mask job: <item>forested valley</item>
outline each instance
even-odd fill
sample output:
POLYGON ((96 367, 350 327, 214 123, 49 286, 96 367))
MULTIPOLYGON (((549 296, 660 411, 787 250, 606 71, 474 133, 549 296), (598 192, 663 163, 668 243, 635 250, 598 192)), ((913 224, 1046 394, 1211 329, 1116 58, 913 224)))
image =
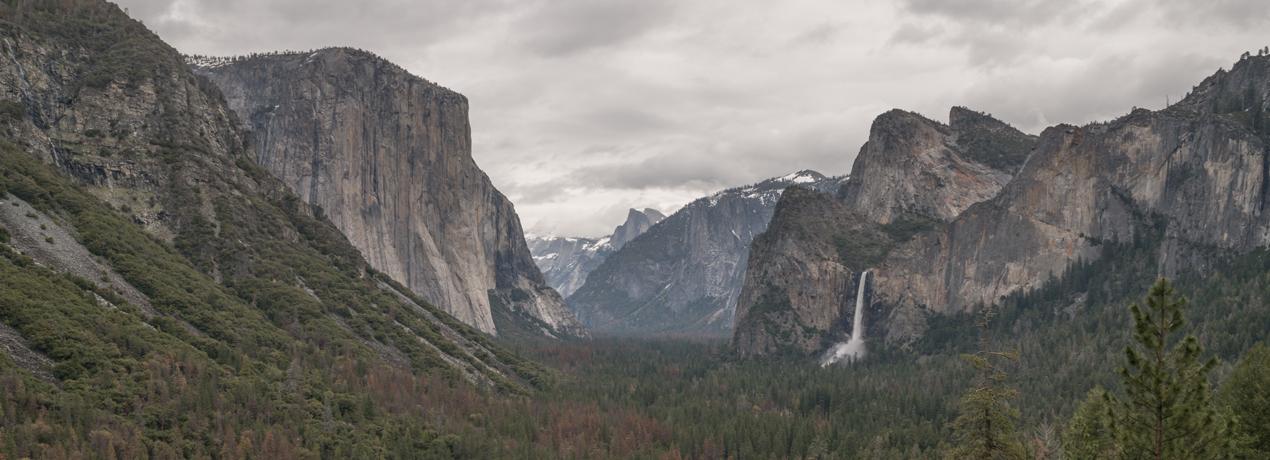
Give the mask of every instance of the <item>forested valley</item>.
POLYGON ((474 159, 467 98, 361 49, 335 48, 217 58, 183 55, 119 6, 103 0, 0 0, 0 377, 0 459, 346 459, 378 458, 901 459, 1270 459, 1270 247, 1264 203, 1270 202, 1269 47, 1208 78, 1181 102, 1085 126, 1057 125, 1034 137, 980 112, 954 106, 947 124, 899 109, 880 114, 851 177, 800 171, 696 199, 672 215, 631 211, 627 252, 596 239, 556 238, 610 258, 598 263, 604 286, 578 288, 591 307, 578 316, 536 264, 515 208, 474 159), (868 352, 827 367, 821 357, 848 329, 868 352), (745 279, 754 283, 748 329, 736 328, 745 279), (977 305, 938 296, 972 285, 977 305), (751 331, 756 348, 714 337, 751 331), (749 258, 752 240, 764 257, 749 258))

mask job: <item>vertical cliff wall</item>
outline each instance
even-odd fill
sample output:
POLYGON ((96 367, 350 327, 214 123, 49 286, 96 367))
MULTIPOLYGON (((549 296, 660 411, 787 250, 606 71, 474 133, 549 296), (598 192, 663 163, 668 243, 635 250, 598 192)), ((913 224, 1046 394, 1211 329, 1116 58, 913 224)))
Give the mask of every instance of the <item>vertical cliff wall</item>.
POLYGON ((733 328, 737 296, 740 292, 752 239, 766 229, 780 195, 786 188, 794 185, 825 190, 838 188, 841 178, 828 178, 814 171, 802 171, 782 177, 770 179, 750 186, 726 190, 690 203, 627 244, 609 257, 589 275, 585 284, 569 298, 570 306, 584 323, 598 333, 634 336, 674 335, 697 336, 727 336, 733 328))
POLYGON ((1265 207, 1270 198, 1270 120, 1270 56, 1249 56, 1204 80, 1182 101, 1160 111, 1138 109, 1111 122, 1049 127, 1037 138, 1023 138, 1001 123, 969 111, 953 109, 948 127, 935 126, 894 111, 880 117, 856 164, 852 179, 839 199, 787 193, 768 233, 756 240, 740 308, 744 313, 733 342, 741 354, 753 355, 792 350, 809 354, 825 347, 825 339, 846 329, 843 280, 864 268, 874 268, 874 281, 868 335, 901 346, 923 335, 928 316, 966 311, 1042 286, 1076 264, 1102 258, 1106 248, 1130 245, 1155 248, 1158 274, 1173 277, 1185 272, 1202 274, 1231 254, 1241 254, 1270 244, 1270 220, 1265 207), (881 227, 851 228, 861 215, 881 227), (894 231, 904 229, 905 238, 876 238, 894 231), (912 225, 911 215, 935 225, 912 225), (836 221, 837 225, 812 225, 821 220, 836 221))
MULTIPOLYGON (((956 106, 950 112, 948 124, 939 123, 912 112, 893 110, 878 116, 872 126, 868 142, 862 147, 853 167, 853 174, 837 195, 809 190, 792 191, 783 195, 768 230, 754 241, 738 304, 733 346, 744 356, 789 352, 807 354, 824 349, 831 342, 845 340, 856 306, 852 302, 860 272, 881 265, 893 250, 921 234, 937 231, 972 205, 996 196, 1026 160, 1036 139, 986 115, 956 106)), ((896 317, 893 322, 902 326, 905 318, 896 317)))
MULTIPOLYGON (((1080 127, 1064 125, 1046 129, 1028 166, 994 199, 970 208, 943 230, 922 237, 901 249, 878 270, 877 299, 893 308, 893 314, 910 316, 966 310, 980 304, 993 304, 1008 294, 1037 288, 1079 260, 1090 261, 1102 256, 1101 246, 1144 239, 1159 239, 1159 274, 1174 277, 1182 270, 1201 271, 1228 250, 1239 254, 1270 243, 1270 221, 1264 208, 1267 201, 1267 131, 1261 120, 1267 105, 1266 79, 1270 58, 1249 58, 1205 81, 1190 98, 1163 111, 1138 110, 1111 122, 1080 127)), ((891 341, 905 342, 921 330, 896 329, 889 334, 891 341)))
POLYGON ((584 284, 590 272, 594 270, 611 254, 665 218, 663 214, 654 209, 646 208, 642 210, 630 209, 627 217, 623 224, 616 227, 612 234, 599 238, 557 237, 531 237, 526 240, 538 266, 542 271, 548 284, 566 297, 572 294, 584 284))
POLYGON ((550 327, 548 334, 584 334, 558 294, 548 287, 531 257, 513 206, 493 185, 472 159, 467 98, 417 77, 374 55, 350 49, 332 48, 309 53, 266 55, 240 59, 193 61, 197 72, 210 78, 223 92, 230 107, 248 126, 257 161, 296 192, 304 200, 319 207, 375 267, 463 321, 489 333, 497 333, 491 308, 508 308, 535 318, 550 327))
MULTIPOLYGON (((51 309, 39 302, 15 304, 7 311, 41 319, 39 324, 5 317, 0 339, 12 344, 15 331, 46 354, 49 349, 36 336, 92 338, 74 344, 75 353, 48 354, 60 366, 77 364, 79 354, 127 357, 128 364, 92 365, 84 376, 111 383, 137 357, 189 357, 204 362, 192 377, 232 380, 247 374, 282 389, 284 377, 306 365, 282 357, 295 350, 323 366, 351 357, 371 365, 406 368, 422 374, 458 377, 495 386, 521 386, 516 369, 529 369, 461 323, 371 271, 359 253, 334 226, 251 160, 243 127, 214 84, 190 71, 181 55, 115 5, 101 0, 0 3, 0 164, 0 197, 8 214, 0 217, 0 228, 11 237, 0 246, 9 257, 21 250, 39 264, 17 266, 22 274, 65 273, 82 279, 72 300, 100 291, 100 310, 51 309), (113 326, 99 329, 96 320, 110 321, 113 326), (99 352, 117 347, 130 353, 99 352)), ((59 388, 83 400, 109 407, 113 403, 78 392, 91 386, 75 384, 59 388)), ((24 284, 14 298, 37 298, 50 290, 37 284, 24 284)), ((174 377, 136 374, 137 382, 168 381, 174 377)))

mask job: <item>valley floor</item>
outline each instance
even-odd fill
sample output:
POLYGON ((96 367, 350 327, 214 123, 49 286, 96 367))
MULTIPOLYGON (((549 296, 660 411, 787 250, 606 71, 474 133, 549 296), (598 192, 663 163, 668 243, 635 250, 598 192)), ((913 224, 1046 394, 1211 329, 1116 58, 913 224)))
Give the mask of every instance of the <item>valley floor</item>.
MULTIPOLYGON (((1006 367, 1005 385, 1019 392, 1008 404, 1019 411, 1018 430, 1028 450, 1038 458, 1062 458, 1061 437, 1077 407, 1096 386, 1121 392, 1115 370, 1124 364, 1123 349, 1131 335, 1127 304, 1141 299, 1155 278, 1147 260, 1155 254, 1152 242, 1108 249, 1116 254, 1097 263, 1078 266, 1040 290, 1008 299, 985 330, 976 329, 976 318, 966 315, 934 317, 924 338, 902 351, 872 344, 866 361, 849 365, 820 369, 813 357, 782 357, 764 360, 736 360, 725 341, 595 339, 588 342, 519 344, 521 353, 556 370, 557 384, 533 397, 513 401, 495 400, 479 410, 481 423, 460 429, 461 440, 503 439, 503 445, 470 445, 473 454, 542 457, 645 458, 934 458, 949 449, 953 434, 950 425, 974 379, 974 369, 961 357, 980 348, 980 333, 994 349, 1018 352, 1019 361, 1006 367), (533 446, 522 454, 502 449, 510 445, 533 446)), ((1186 328, 1220 364, 1210 375, 1213 389, 1221 389, 1242 357, 1266 338, 1270 315, 1269 256, 1261 252, 1225 262, 1225 268, 1207 276, 1179 279, 1178 290, 1192 300, 1186 328)))

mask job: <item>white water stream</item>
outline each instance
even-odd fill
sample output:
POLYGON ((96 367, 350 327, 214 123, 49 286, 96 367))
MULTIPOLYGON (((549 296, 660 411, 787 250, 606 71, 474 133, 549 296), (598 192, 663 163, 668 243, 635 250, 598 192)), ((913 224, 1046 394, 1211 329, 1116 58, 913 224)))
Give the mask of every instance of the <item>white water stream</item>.
POLYGON ((822 360, 822 367, 828 366, 849 358, 853 361, 862 358, 865 353, 863 320, 864 298, 869 272, 865 269, 861 274, 861 278, 858 286, 853 319, 851 336, 847 342, 841 342, 830 348, 822 360))

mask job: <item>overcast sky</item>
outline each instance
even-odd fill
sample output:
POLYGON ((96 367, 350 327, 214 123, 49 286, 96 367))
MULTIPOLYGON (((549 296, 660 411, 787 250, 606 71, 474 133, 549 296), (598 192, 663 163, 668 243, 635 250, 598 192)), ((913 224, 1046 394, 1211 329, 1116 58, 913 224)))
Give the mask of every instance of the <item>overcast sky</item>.
POLYGON ((654 207, 668 211, 716 190, 810 167, 830 175, 847 173, 874 116, 892 108, 910 109, 945 122, 950 105, 963 105, 992 114, 1033 134, 1052 124, 1107 120, 1137 107, 1160 108, 1221 67, 1229 67, 1242 52, 1270 44, 1270 10, 1262 0, 784 0, 780 1, 700 0, 120 0, 120 4, 183 53, 225 55, 282 49, 303 50, 328 46, 351 46, 371 50, 423 77, 465 94, 470 99, 475 159, 514 203, 526 229, 533 233, 593 236, 605 234, 622 220, 628 207, 654 207))

